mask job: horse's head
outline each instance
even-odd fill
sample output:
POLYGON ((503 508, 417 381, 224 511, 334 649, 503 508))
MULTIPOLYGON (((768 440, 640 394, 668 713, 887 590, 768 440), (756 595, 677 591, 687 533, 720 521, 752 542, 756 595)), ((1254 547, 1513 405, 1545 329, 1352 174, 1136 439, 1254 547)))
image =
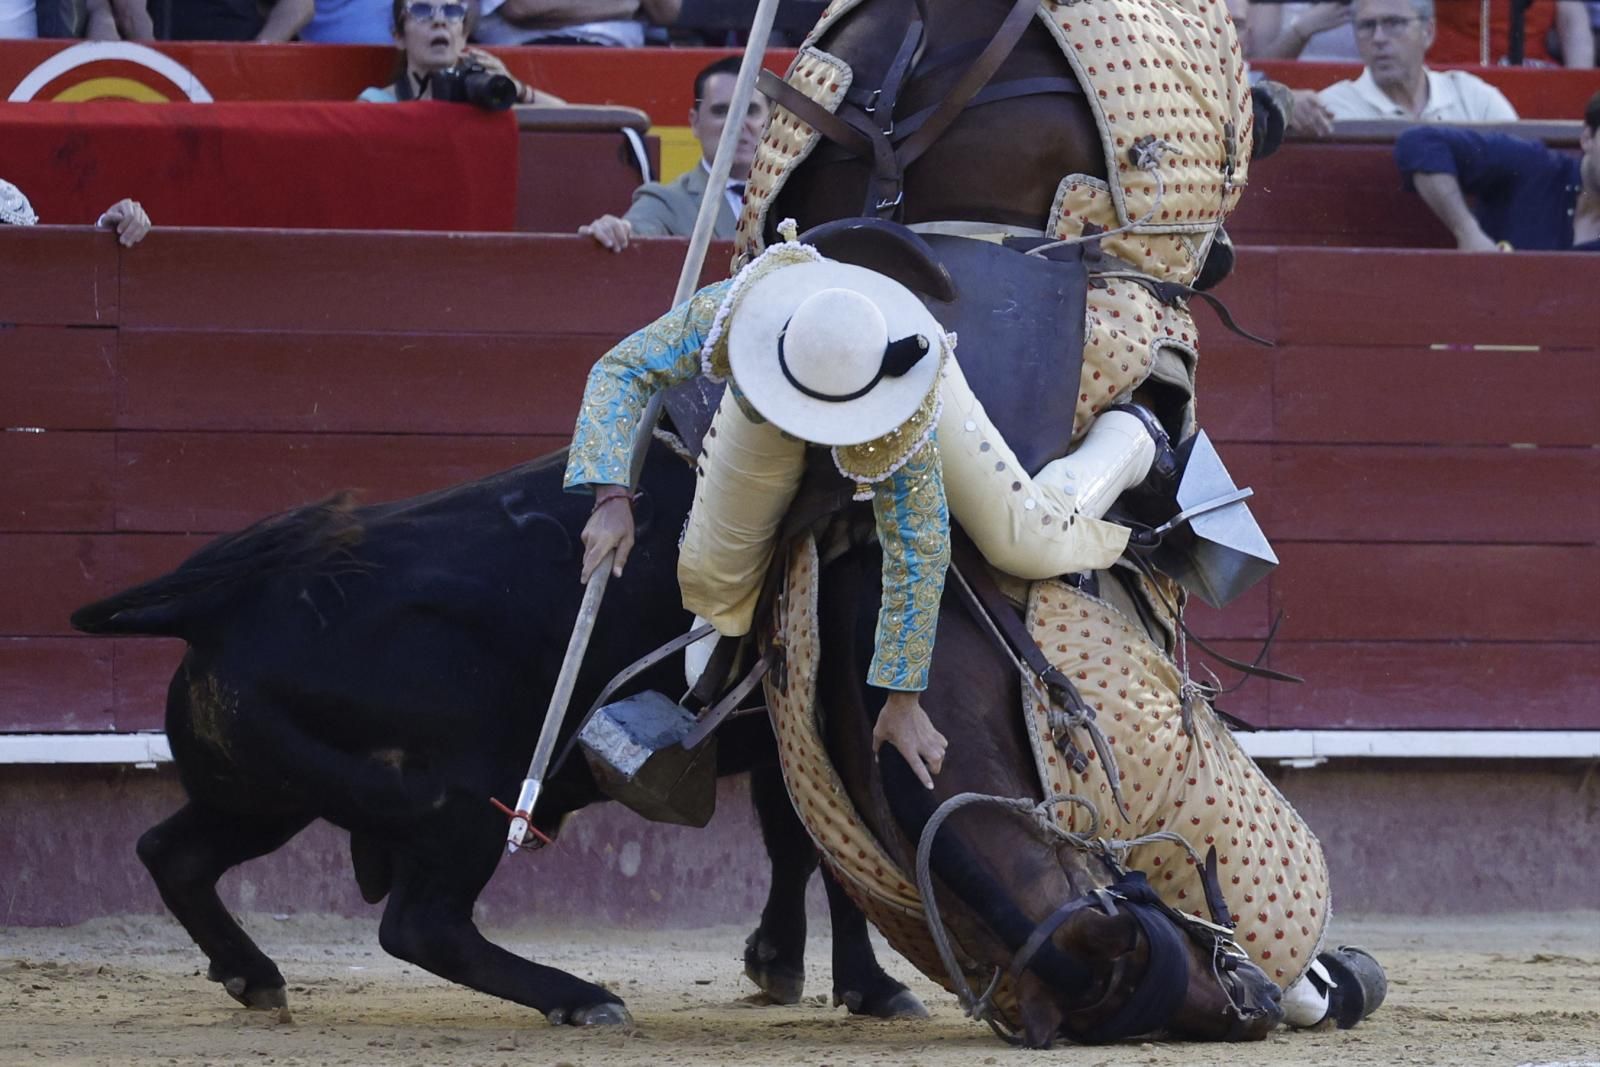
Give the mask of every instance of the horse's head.
POLYGON ((1231 945, 1224 930, 1191 919, 1163 906, 1140 876, 1134 875, 1106 888, 1093 890, 1067 903, 1043 921, 1010 962, 1026 1044, 1046 1048, 1058 1036, 1084 1043, 1100 1043, 1160 1031, 1172 1037, 1195 1040, 1259 1040, 1283 1020, 1279 990, 1261 969, 1231 945))
MULTIPOLYGON (((1077 834, 1060 831, 1045 813, 1056 799, 1042 803, 967 792, 947 798, 919 826, 916 870, 932 931, 947 928, 965 944, 969 956, 1008 973, 1017 1009, 1021 1041, 1031 1047, 1047 1048, 1058 1038, 1091 1045, 1157 1033, 1188 1040, 1259 1040, 1283 1020, 1278 987, 1232 941, 1228 929, 1177 911, 1163 901, 1140 870, 1124 870, 1094 832, 1077 834), (936 873, 953 899, 947 913, 928 875, 936 873), (945 820, 967 806, 976 809, 964 819, 945 820)), ((896 754, 881 759, 889 782, 909 775, 896 754)), ((905 795, 928 803, 911 790, 891 788, 890 806, 906 810, 905 795)), ((1214 882, 1207 895, 1221 897, 1214 882)))

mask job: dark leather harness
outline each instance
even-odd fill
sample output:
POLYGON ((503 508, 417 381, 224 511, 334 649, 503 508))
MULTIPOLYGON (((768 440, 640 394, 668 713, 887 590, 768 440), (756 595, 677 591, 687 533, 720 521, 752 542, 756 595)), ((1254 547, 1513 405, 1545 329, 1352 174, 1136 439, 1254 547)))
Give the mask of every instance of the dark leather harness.
POLYGON ((845 156, 869 164, 871 176, 861 213, 864 217, 901 218, 905 171, 931 147, 967 107, 1042 93, 1082 93, 1082 88, 1072 76, 1021 78, 991 84, 1038 12, 1038 0, 1016 0, 992 37, 960 43, 928 56, 923 49, 928 14, 926 0, 914 0, 917 11, 892 54, 852 58, 853 81, 834 114, 767 70, 762 72, 758 86, 772 101, 815 129, 845 156), (940 81, 953 82, 937 103, 908 115, 896 116, 904 89, 915 83, 936 84, 940 81), (959 76, 952 79, 954 69, 976 51, 976 56, 959 76))

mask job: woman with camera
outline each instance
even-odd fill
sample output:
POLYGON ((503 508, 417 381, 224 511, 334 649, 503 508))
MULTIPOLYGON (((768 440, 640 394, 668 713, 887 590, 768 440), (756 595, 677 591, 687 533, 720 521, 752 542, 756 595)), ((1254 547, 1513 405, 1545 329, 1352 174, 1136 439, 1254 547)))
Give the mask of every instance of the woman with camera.
POLYGON ((393 0, 392 15, 394 39, 400 50, 393 82, 387 86, 366 88, 358 98, 369 103, 435 99, 465 101, 495 110, 517 104, 562 104, 563 100, 539 91, 513 77, 500 59, 485 51, 467 46, 472 10, 465 0, 393 0))

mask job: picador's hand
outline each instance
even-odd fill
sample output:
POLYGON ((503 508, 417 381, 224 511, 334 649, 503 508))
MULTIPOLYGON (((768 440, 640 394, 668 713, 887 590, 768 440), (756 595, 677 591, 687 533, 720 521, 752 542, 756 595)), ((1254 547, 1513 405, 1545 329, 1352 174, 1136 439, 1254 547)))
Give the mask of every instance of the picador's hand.
POLYGON ((873 730, 873 750, 875 754, 886 740, 897 749, 926 789, 933 789, 933 776, 941 770, 948 740, 932 725, 915 692, 890 692, 873 730))
POLYGON ((584 550, 582 565, 581 581, 586 584, 609 552, 615 551, 611 569, 613 578, 620 576, 634 543, 635 531, 632 512, 632 499, 627 490, 619 486, 602 485, 595 488, 595 508, 581 534, 584 550))

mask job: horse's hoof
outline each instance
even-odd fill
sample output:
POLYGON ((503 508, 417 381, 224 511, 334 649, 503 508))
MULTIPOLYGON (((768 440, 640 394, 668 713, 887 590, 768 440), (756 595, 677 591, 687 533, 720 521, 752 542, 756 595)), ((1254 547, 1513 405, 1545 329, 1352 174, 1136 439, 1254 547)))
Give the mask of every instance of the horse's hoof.
POLYGON ((859 991, 835 992, 834 1006, 844 1005, 850 1014, 886 1019, 917 1019, 928 1018, 930 1013, 917 996, 907 989, 902 988, 887 998, 870 1001, 859 991))
POLYGON ((592 1026, 619 1026, 630 1027, 634 1025, 631 1015, 623 1004, 614 1001, 572 1009, 558 1008, 546 1013, 546 1017, 551 1025, 592 1026))
POLYGON ((804 970, 777 963, 778 950, 768 942, 761 938, 758 930, 748 937, 744 958, 745 974, 772 1004, 789 1005, 798 1003, 803 995, 804 983, 804 970))
POLYGON ((1318 959, 1328 971, 1336 984, 1330 991, 1328 1017, 1333 1019, 1339 1029, 1351 1028, 1375 1012, 1386 999, 1387 979, 1382 967, 1368 951, 1355 946, 1342 946, 1335 950, 1319 954, 1318 959))
POLYGON ((248 1008, 256 1010, 282 1010, 287 1008, 286 989, 282 986, 250 987, 247 979, 242 976, 236 976, 222 981, 225 991, 238 1002, 248 1008))

